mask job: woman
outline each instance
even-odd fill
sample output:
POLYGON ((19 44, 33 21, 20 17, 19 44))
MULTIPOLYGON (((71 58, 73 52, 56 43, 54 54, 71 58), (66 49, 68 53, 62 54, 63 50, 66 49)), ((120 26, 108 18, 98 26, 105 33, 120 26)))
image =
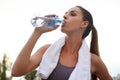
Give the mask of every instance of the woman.
MULTIPOLYGON (((57 75, 57 78, 56 79, 52 79, 52 77, 56 78, 55 74, 57 74, 60 72, 56 72, 55 69, 51 74, 46 80, 68 80, 78 61, 78 52, 81 47, 82 43, 83 45, 83 40, 87 37, 90 31, 92 31, 90 51, 91 61, 89 62, 91 62, 90 66, 91 80, 97 80, 98 77, 101 80, 112 80, 112 79, 105 65, 102 61, 100 57, 99 56, 97 37, 97 33, 95 27, 93 26, 93 22, 91 14, 86 10, 80 6, 75 6, 67 11, 63 17, 65 22, 63 26, 62 24, 61 31, 66 34, 65 39, 65 43, 60 52, 59 60, 57 65, 56 68, 59 68, 58 64, 59 65, 64 65, 61 67, 65 67, 70 68, 70 70, 67 74, 66 76, 57 75)), ((12 71, 12 75, 15 76, 21 76, 28 73, 29 72, 37 68, 41 62, 42 60, 42 58, 45 52, 51 45, 52 44, 49 44, 45 45, 37 50, 34 55, 31 56, 31 53, 37 41, 42 34, 56 29, 58 27, 53 28, 53 29, 46 27, 38 27, 40 28, 35 28, 31 36, 19 54, 13 66, 12 71)), ((48 15, 48 17, 51 16, 56 16, 54 15, 48 15)), ((64 73, 66 70, 63 71, 63 72, 64 73)))

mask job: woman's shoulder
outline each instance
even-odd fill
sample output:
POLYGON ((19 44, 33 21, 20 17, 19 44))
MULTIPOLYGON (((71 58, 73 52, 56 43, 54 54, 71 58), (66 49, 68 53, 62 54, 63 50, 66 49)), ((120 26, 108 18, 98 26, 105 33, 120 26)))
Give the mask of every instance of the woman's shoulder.
POLYGON ((42 46, 35 52, 34 56, 36 57, 41 56, 42 58, 42 56, 49 47, 51 44, 46 44, 42 46))
POLYGON ((95 73, 96 71, 96 66, 99 62, 100 64, 100 57, 99 57, 93 53, 91 53, 91 65, 92 73, 95 73))
POLYGON ((101 62, 101 58, 95 54, 93 53, 91 53, 91 60, 95 63, 99 62, 100 60, 101 62))
POLYGON ((46 44, 41 47, 42 48, 47 49, 51 44, 46 44))
POLYGON ((101 79, 99 80, 112 80, 111 75, 110 77, 109 71, 108 71, 106 66, 100 57, 92 53, 91 56, 91 61, 92 69, 93 69, 95 74, 101 79))
POLYGON ((43 45, 42 47, 40 47, 38 51, 43 52, 43 53, 49 48, 51 44, 47 44, 43 45))
POLYGON ((94 67, 96 67, 97 66, 98 68, 98 64, 99 65, 103 64, 103 62, 100 57, 96 55, 93 53, 91 53, 91 62, 94 67))

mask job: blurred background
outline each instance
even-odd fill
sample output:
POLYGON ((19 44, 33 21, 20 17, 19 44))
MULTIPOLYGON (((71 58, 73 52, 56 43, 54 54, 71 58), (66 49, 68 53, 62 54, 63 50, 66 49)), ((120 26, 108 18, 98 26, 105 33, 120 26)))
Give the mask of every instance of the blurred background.
MULTIPOLYGON (((120 52, 119 48, 120 42, 120 36, 119 38, 120 30, 119 31, 120 23, 119 21, 120 17, 120 8, 119 10, 120 5, 120 1, 118 0, 72 0, 0 0, 0 61, 4 60, 3 59, 4 54, 6 54, 9 59, 10 63, 13 64, 19 52, 22 48, 30 36, 34 28, 31 24, 30 22, 31 18, 37 15, 38 16, 43 16, 49 14, 57 14, 62 20, 62 18, 64 14, 68 9, 77 5, 79 5, 87 9, 92 14, 94 22, 95 27, 97 28, 99 40, 99 44, 100 54, 102 59, 106 65, 109 71, 112 76, 117 76, 120 72, 120 60, 119 56, 120 52)), ((40 47, 45 44, 50 43, 52 43, 62 36, 64 35, 60 30, 60 26, 58 29, 52 32, 44 34, 42 36, 38 41, 33 51, 33 53, 40 47)), ((89 45, 90 41, 90 39, 89 35, 86 39, 89 45)))

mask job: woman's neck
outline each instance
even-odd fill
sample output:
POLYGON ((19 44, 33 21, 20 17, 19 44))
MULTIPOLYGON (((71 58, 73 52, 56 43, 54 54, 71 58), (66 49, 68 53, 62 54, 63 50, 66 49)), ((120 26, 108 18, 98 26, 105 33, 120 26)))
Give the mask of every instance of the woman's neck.
POLYGON ((75 54, 73 53, 78 53, 78 51, 82 43, 82 39, 79 35, 79 37, 75 36, 69 36, 71 37, 67 36, 66 35, 66 39, 65 43, 64 48, 67 52, 68 53, 75 54))

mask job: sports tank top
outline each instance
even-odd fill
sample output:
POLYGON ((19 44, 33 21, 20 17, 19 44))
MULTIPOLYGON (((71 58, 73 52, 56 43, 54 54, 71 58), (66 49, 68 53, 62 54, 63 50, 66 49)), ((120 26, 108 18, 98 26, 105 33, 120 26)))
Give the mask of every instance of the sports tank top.
MULTIPOLYGON (((69 67, 62 65, 58 60, 58 63, 56 67, 48 78, 48 79, 45 80, 68 80, 69 77, 75 67, 69 67)), ((44 80, 43 78, 42 80, 44 80)))

